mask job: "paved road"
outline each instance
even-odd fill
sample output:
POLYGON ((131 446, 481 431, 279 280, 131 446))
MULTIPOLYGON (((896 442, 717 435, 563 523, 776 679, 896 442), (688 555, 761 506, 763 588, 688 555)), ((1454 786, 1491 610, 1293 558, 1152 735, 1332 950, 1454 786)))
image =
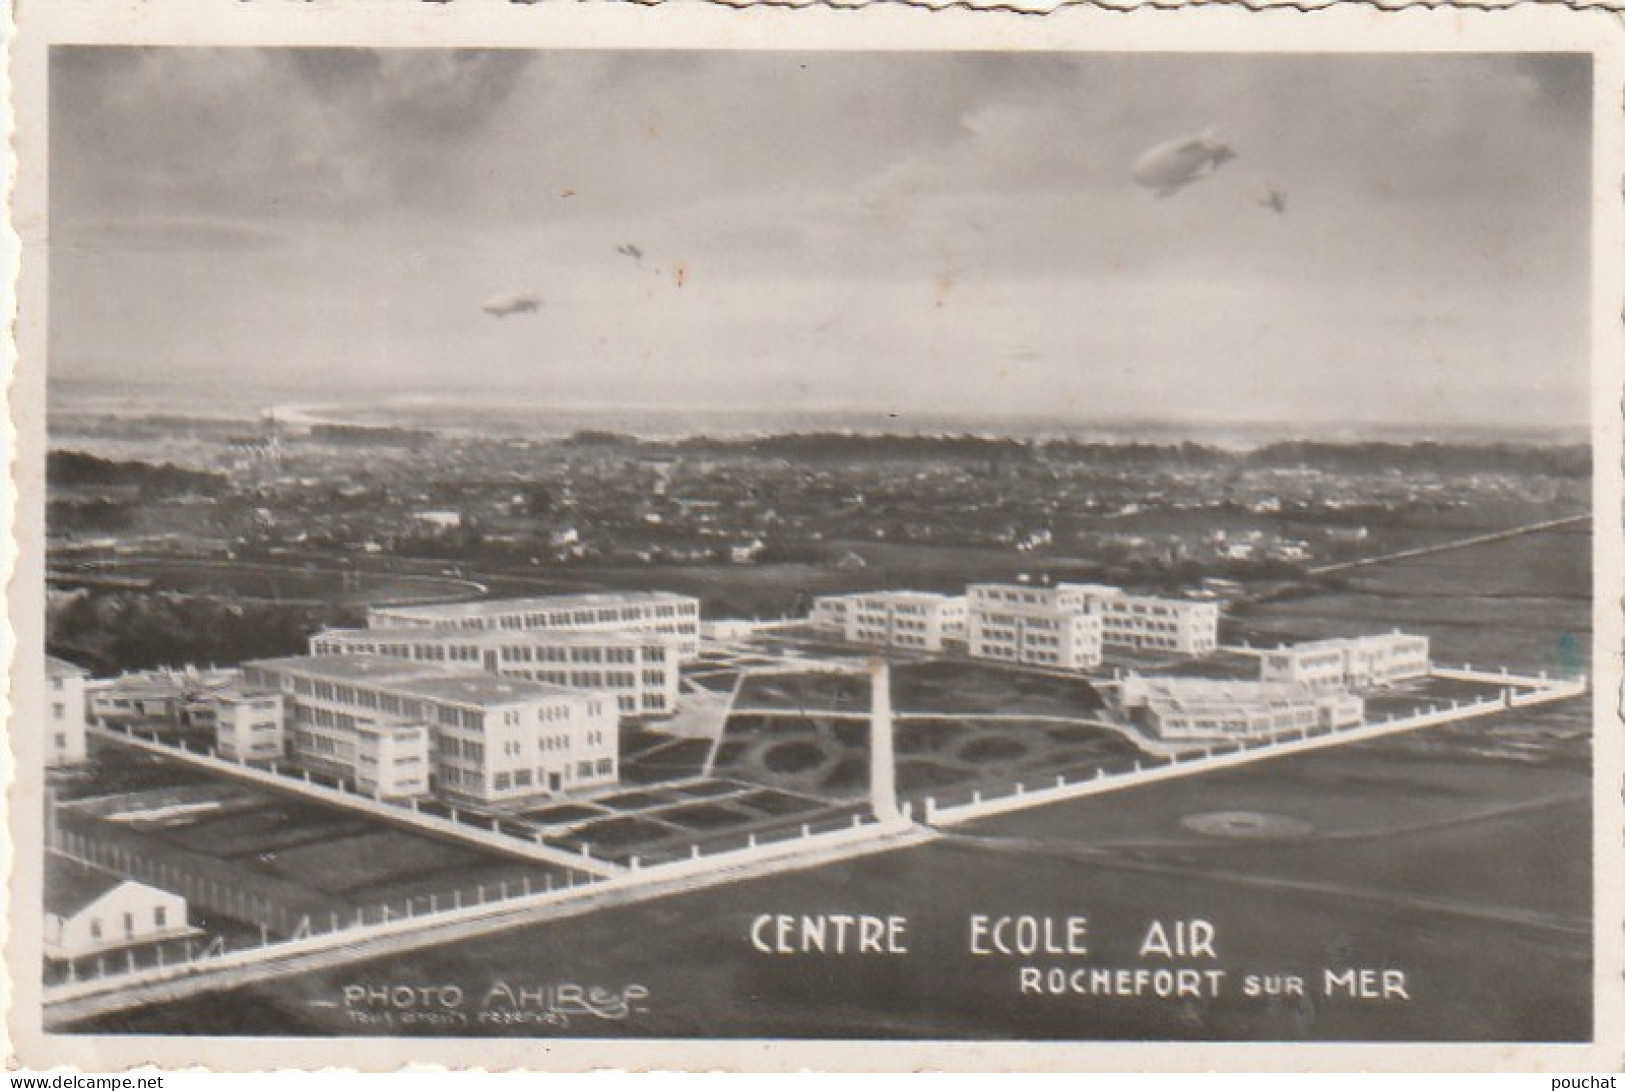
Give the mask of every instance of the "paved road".
POLYGON ((1589 522, 1592 517, 1590 513, 1543 521, 1442 543, 1334 564, 1313 567, 1309 570, 1312 575, 1322 575, 1455 550, 1495 542, 1533 533, 1589 522))

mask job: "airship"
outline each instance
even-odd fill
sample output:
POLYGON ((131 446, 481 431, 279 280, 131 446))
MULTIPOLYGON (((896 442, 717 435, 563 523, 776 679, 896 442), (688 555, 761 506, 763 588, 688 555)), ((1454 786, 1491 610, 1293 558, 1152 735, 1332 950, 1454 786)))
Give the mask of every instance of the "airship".
POLYGON ((521 294, 509 294, 496 297, 486 302, 482 308, 487 314, 497 318, 503 318, 510 315, 537 312, 540 306, 540 300, 533 295, 521 294))
POLYGON ((1216 138, 1210 128, 1199 135, 1182 137, 1159 144, 1146 151, 1133 165, 1132 175, 1136 183, 1154 191, 1158 197, 1166 198, 1175 194, 1184 187, 1211 175, 1225 162, 1236 157, 1236 152, 1216 138))

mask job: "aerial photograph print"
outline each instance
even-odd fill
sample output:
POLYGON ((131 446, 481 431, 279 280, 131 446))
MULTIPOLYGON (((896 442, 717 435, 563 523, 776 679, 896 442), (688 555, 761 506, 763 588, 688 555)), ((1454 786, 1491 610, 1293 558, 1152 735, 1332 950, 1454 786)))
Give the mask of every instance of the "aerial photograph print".
POLYGON ((59 44, 43 49, 49 172, 43 438, 38 443, 38 607, 17 625, 19 779, 37 785, 37 873, 15 886, 46 1041, 293 1039, 427 1040, 1138 1043, 1593 1043, 1598 1037, 1596 754, 1594 588, 1594 53, 1363 52, 59 44))

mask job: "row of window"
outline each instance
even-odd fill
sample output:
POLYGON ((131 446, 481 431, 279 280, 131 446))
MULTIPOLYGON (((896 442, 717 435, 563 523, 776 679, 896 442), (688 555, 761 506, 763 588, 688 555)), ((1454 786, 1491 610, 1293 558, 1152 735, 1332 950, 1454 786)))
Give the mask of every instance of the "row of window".
MULTIPOLYGON (((437 750, 443 757, 464 759, 477 763, 483 763, 485 755, 485 743, 441 735, 437 738, 437 750)), ((536 749, 541 752, 551 752, 569 749, 571 744, 568 733, 536 737, 536 749)), ((522 740, 504 740, 499 753, 510 758, 522 756, 525 748, 522 740)), ((590 732, 588 736, 590 743, 596 744, 602 741, 602 732, 590 732)))
POLYGON ((386 691, 336 685, 330 682, 314 681, 301 677, 295 677, 291 679, 293 691, 297 694, 334 703, 341 703, 384 712, 391 715, 414 719, 421 718, 423 714, 423 702, 403 698, 386 691))
MULTIPOLYGON (((166 928, 168 923, 167 906, 154 906, 152 911, 153 927, 159 930, 166 928)), ((135 913, 125 911, 122 915, 123 933, 126 939, 135 936, 136 919, 135 913)), ((101 939, 104 935, 102 920, 98 917, 88 921, 89 933, 92 939, 101 939)))
MULTIPOLYGON (((603 663, 627 665, 637 663, 640 647, 563 646, 551 645, 537 646, 519 645, 500 647, 500 657, 503 662, 532 662, 594 664, 603 663)), ((663 659, 664 648, 660 648, 661 655, 649 657, 663 659)), ((656 649, 641 649, 647 653, 656 649)))
MULTIPOLYGON (((498 772, 492 778, 492 792, 504 792, 528 787, 533 783, 531 771, 526 769, 511 772, 498 772)), ((614 771, 614 763, 612 759, 601 759, 596 762, 588 761, 578 762, 575 769, 576 779, 585 779, 595 776, 611 776, 614 771)), ((535 783, 539 784, 544 783, 545 769, 536 771, 535 783)))
POLYGON ((1130 619, 1118 617, 1106 617, 1104 621, 1104 631, 1108 636, 1149 632, 1168 633, 1176 633, 1180 631, 1178 623, 1138 619, 1130 619))
POLYGON ((294 719, 296 723, 316 726, 330 730, 341 730, 353 733, 357 728, 357 719, 353 715, 336 712, 320 706, 297 704, 294 710, 294 719))
POLYGON ((475 620, 487 627, 518 631, 553 629, 565 629, 597 625, 640 622, 653 618, 675 618, 679 616, 697 616, 698 610, 697 604, 688 602, 683 604, 635 605, 616 607, 582 608, 560 611, 506 614, 475 620))
POLYGON ((340 749, 336 741, 328 737, 305 731, 297 731, 295 735, 295 744, 298 750, 307 753, 315 753, 330 756, 336 756, 340 755, 340 749))
POLYGON ((440 734, 437 741, 437 749, 441 755, 451 757, 460 757, 478 764, 483 764, 485 753, 485 745, 481 742, 460 739, 440 734))
POLYGON ((423 759, 422 755, 413 753, 394 756, 391 766, 398 767, 406 767, 417 766, 423 764, 423 759))

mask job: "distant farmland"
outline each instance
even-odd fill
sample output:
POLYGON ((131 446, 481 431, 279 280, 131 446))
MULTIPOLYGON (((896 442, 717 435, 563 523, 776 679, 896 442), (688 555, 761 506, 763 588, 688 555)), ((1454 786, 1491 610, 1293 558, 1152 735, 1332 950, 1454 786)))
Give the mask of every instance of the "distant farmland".
POLYGON ((475 582, 450 577, 398 573, 356 572, 295 565, 231 562, 138 560, 99 563, 79 570, 53 572, 52 582, 60 586, 74 586, 81 577, 85 585, 104 584, 110 578, 150 582, 150 589, 226 599, 251 599, 295 605, 337 604, 355 606, 456 601, 479 597, 485 589, 475 582))

